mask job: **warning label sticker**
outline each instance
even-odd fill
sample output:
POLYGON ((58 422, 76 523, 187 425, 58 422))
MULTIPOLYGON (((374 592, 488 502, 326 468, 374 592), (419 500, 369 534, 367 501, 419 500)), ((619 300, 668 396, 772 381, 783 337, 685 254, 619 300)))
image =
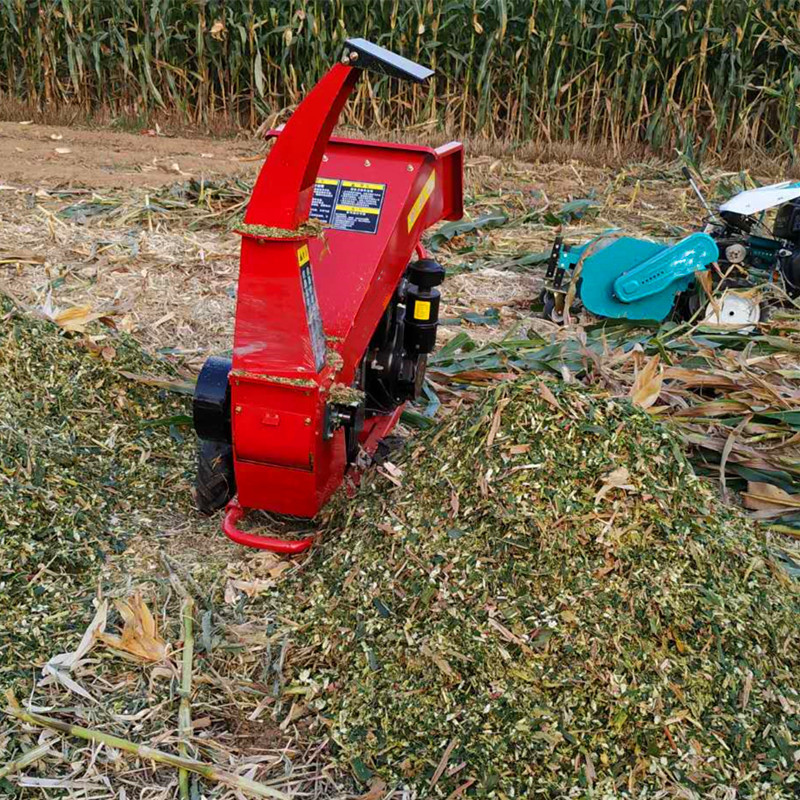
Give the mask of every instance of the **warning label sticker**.
POLYGON ((373 234, 377 232, 381 212, 385 196, 386 184, 322 178, 318 178, 315 184, 311 207, 310 216, 336 229, 373 234))
POLYGON ((320 310, 315 289, 307 245, 302 245, 297 252, 297 258, 300 269, 300 279, 313 355, 317 372, 321 371, 325 362, 325 339, 320 310))
POLYGON ((311 205, 310 217, 329 224, 339 190, 340 181, 336 180, 318 178, 316 182, 311 205))
POLYGON ((431 303, 428 301, 422 301, 418 300, 415 302, 413 318, 417 320, 426 321, 430 320, 430 313, 431 303))

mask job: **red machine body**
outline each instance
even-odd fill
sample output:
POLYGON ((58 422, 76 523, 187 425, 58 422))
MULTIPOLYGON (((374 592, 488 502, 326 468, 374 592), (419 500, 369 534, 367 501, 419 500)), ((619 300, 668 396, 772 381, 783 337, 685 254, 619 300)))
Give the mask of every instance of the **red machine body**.
MULTIPOLYGON (((271 133, 277 137, 258 178, 241 230, 242 242, 233 354, 228 377, 233 460, 238 498, 229 505, 224 531, 242 544, 292 552, 311 542, 281 542, 238 532, 235 525, 246 507, 312 518, 341 483, 348 467, 347 425, 338 425, 342 409, 356 413, 368 347, 416 252, 421 253, 420 239, 426 228, 443 219, 459 219, 462 214, 463 149, 459 143, 433 148, 329 137, 362 66, 379 65, 402 69, 411 63, 356 39, 346 63, 336 64, 302 102, 284 127, 271 133), (321 232, 308 229, 309 216, 322 224, 321 232)), ((384 413, 363 412, 356 438, 369 453, 397 422, 402 404, 384 413)))

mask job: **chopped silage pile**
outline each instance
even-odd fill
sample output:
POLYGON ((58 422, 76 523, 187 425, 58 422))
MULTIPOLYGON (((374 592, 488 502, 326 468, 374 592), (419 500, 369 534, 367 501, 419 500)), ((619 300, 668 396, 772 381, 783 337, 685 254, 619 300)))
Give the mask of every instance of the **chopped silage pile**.
POLYGON ((170 419, 179 422, 187 403, 180 397, 123 377, 122 372, 165 371, 127 337, 105 335, 69 341, 51 322, 14 311, 14 306, 0 296, 0 609, 0 686, 7 686, 17 678, 30 679, 33 667, 54 654, 57 648, 72 646, 93 614, 90 603, 104 556, 122 550, 133 534, 151 532, 155 523, 188 500, 186 481, 191 448, 180 448, 177 428, 170 429, 170 419))
MULTIPOLYGON (((676 439, 631 405, 572 386, 547 387, 535 380, 501 384, 476 405, 456 409, 441 426, 411 441, 398 470, 368 471, 356 498, 339 497, 325 513, 325 531, 311 557, 288 577, 250 581, 246 598, 222 598, 220 581, 202 571, 202 541, 196 557, 199 650, 192 703, 204 726, 191 742, 197 756, 226 768, 261 769, 255 778, 297 782, 324 772, 305 769, 298 753, 307 738, 316 760, 327 732, 337 759, 360 781, 403 797, 657 797, 797 797, 800 648, 798 588, 771 559, 762 534, 695 477, 676 439)), ((33 665, 72 646, 95 612, 90 604, 103 555, 137 534, 146 537, 161 514, 184 503, 193 448, 170 427, 181 422, 185 401, 121 375, 162 370, 123 338, 81 343, 65 340, 49 323, 14 314, 4 305, 0 339, 0 600, 0 685, 20 676, 27 692, 33 665)), ((155 672, 104 656, 95 667, 104 702, 76 707, 53 687, 34 703, 139 741, 174 749, 175 683, 153 680, 155 672), (146 723, 115 715, 120 709, 147 715, 146 723)), ((161 770, 136 776, 171 797, 174 776, 161 770)), ((117 760, 101 757, 91 764, 121 782, 117 760)), ((151 603, 177 605, 164 580, 151 603)))
POLYGON ((409 786, 420 796, 543 797, 591 796, 798 797, 800 612, 797 588, 771 560, 762 535, 697 479, 674 437, 631 405, 568 386, 551 390, 535 381, 498 387, 482 404, 455 412, 439 430, 411 443, 399 481, 373 476, 352 501, 342 502, 331 518, 325 538, 294 583, 285 581, 265 602, 270 619, 292 619, 289 693, 325 718, 340 760, 363 782, 382 777, 388 789, 409 786))

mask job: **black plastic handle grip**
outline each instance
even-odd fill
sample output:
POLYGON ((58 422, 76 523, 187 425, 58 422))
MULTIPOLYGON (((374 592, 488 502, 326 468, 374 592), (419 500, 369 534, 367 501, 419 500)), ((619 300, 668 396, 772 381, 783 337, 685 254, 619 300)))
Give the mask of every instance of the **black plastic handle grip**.
POLYGON ((350 66, 360 68, 405 80, 422 83, 434 74, 433 70, 427 68, 362 38, 352 38, 345 41, 347 49, 345 60, 350 66))

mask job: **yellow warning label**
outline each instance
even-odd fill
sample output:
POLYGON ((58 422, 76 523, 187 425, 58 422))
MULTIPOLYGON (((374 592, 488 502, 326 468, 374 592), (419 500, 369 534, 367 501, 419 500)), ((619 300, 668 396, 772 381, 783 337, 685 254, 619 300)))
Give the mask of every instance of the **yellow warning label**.
POLYGON ((377 215, 381 212, 379 208, 369 208, 345 205, 336 205, 336 211, 340 211, 348 213, 361 214, 372 214, 377 215))
POLYGON ((418 301, 415 302, 413 318, 418 320, 425 321, 430 320, 430 315, 431 303, 428 301, 418 301))
POLYGON ((297 259, 299 267, 304 266, 310 259, 309 253, 308 246, 304 244, 297 251, 297 259))
POLYGON ((362 181, 328 178, 318 178, 315 183, 309 216, 336 230, 369 234, 376 234, 378 229, 387 189, 387 184, 362 181))
POLYGON ((432 194, 435 187, 436 179, 436 173, 433 171, 423 187, 419 195, 415 201, 407 217, 407 230, 410 232, 432 194))
POLYGON ((350 188, 381 190, 385 189, 385 184, 371 183, 342 180, 342 186, 350 188))

